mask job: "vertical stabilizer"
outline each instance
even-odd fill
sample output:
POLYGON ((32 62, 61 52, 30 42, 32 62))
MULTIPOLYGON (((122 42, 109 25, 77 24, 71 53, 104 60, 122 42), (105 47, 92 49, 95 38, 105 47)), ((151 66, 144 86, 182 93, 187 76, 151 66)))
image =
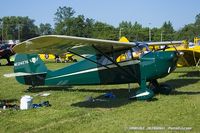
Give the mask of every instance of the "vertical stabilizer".
POLYGON ((17 73, 24 73, 24 75, 16 77, 17 81, 23 84, 35 86, 44 85, 45 83, 45 79, 47 71, 48 71, 47 68, 44 63, 37 54, 17 54, 15 58, 14 67, 14 72, 17 73))

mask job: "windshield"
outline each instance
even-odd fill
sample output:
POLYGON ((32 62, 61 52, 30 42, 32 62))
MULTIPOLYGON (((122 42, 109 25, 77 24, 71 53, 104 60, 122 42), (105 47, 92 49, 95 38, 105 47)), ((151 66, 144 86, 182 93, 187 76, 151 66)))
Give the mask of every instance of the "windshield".
POLYGON ((144 44, 142 43, 137 46, 132 48, 133 53, 132 54, 135 59, 139 58, 145 54, 150 52, 150 50, 147 44, 144 44))
POLYGON ((149 52, 150 50, 148 46, 146 45, 148 44, 139 44, 138 46, 140 50, 144 51, 142 52, 146 51, 149 52))

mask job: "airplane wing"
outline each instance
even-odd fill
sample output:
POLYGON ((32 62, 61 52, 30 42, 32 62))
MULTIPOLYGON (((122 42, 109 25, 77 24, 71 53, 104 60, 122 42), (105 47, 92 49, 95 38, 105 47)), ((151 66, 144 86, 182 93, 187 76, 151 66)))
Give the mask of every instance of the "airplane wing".
POLYGON ((108 53, 114 50, 115 51, 119 50, 128 49, 135 46, 136 44, 137 43, 129 42, 122 42, 109 40, 97 39, 89 38, 77 37, 61 35, 44 35, 46 36, 41 36, 34 38, 28 40, 23 42, 16 45, 13 49, 15 53, 28 53, 26 54, 33 53, 64 53, 68 51, 75 51, 76 53, 83 54, 97 54, 96 49, 100 50, 98 51, 103 51, 104 53, 108 53))
POLYGON ((183 44, 183 41, 166 41, 162 42, 149 42, 145 43, 148 44, 150 46, 155 46, 168 45, 182 44, 183 44))

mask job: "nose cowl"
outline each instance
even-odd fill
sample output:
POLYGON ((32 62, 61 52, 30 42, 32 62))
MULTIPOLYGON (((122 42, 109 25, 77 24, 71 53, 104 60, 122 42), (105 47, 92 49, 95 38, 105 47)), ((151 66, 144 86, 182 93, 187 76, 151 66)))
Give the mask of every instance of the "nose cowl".
POLYGON ((176 69, 176 65, 178 60, 178 56, 176 51, 161 51, 163 52, 159 52, 157 53, 156 62, 156 70, 157 74, 161 76, 162 77, 161 75, 165 76, 167 75, 176 69))

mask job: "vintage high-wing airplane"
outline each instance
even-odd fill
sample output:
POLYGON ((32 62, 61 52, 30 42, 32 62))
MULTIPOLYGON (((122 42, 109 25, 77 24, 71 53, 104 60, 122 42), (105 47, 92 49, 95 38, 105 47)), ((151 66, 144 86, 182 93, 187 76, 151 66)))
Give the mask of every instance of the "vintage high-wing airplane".
MULTIPOLYGON (((11 49, 16 45, 12 44, 14 45, 6 44, 0 44, 0 59, 6 59, 7 60, 7 64, 5 65, 13 65, 13 63, 10 59, 11 56, 15 54, 13 50, 11 49)), ((0 64, 1 66, 1 62, 0 64)))
MULTIPOLYGON (((17 81, 20 83, 34 87, 39 86, 58 86, 81 85, 96 85, 105 84, 103 85, 116 84, 137 83, 141 86, 131 98, 135 98, 141 100, 151 99, 154 95, 155 92, 159 92, 168 87, 160 85, 157 81, 158 78, 162 78, 166 76, 172 72, 176 68, 176 64, 178 59, 178 55, 177 51, 157 51, 153 52, 149 51, 148 46, 142 43, 126 42, 122 42, 107 40, 97 39, 78 37, 67 36, 61 35, 47 35, 30 39, 16 45, 12 50, 17 54, 15 58, 14 69, 15 73, 11 74, 5 74, 4 76, 8 77, 15 76, 17 81), (75 63, 71 65, 55 71, 48 70, 43 61, 39 58, 38 53, 64 53, 69 52, 80 57, 84 58, 83 60, 75 63), (150 82, 154 87, 153 91, 147 86, 147 82, 150 82)), ((161 42, 163 44, 174 43, 172 42, 161 42)))

